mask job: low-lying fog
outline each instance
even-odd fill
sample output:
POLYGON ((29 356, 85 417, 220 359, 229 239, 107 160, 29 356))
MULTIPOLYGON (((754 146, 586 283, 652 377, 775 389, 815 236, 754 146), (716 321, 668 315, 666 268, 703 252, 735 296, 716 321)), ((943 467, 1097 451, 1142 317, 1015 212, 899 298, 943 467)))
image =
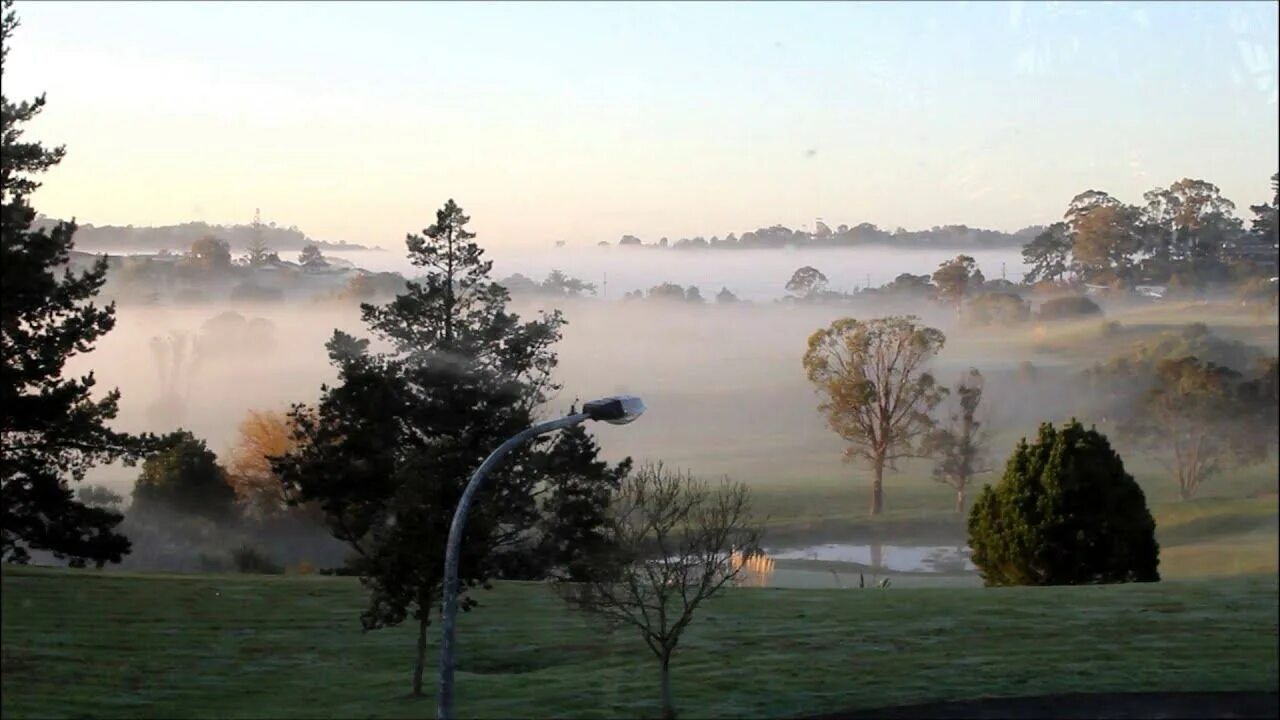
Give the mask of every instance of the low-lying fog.
MULTIPOLYGON (((547 414, 564 411, 574 400, 625 392, 643 396, 650 408, 643 420, 627 427, 594 426, 606 456, 662 459, 706 475, 728 474, 752 482, 850 475, 854 470, 840 463, 842 445, 815 410, 817 400, 800 367, 807 335, 850 311, 842 308, 761 303, 730 305, 586 300, 561 302, 569 323, 557 348, 560 360, 558 377, 564 388, 547 408, 547 414)), ((355 306, 323 302, 251 305, 210 304, 160 307, 120 306, 116 328, 88 355, 72 359, 70 372, 95 371, 100 389, 119 388, 122 394, 117 428, 132 431, 167 431, 179 424, 203 438, 221 455, 231 446, 241 420, 249 409, 286 409, 290 403, 315 401, 321 384, 335 379, 323 346, 336 327, 367 337, 355 306), (198 356, 191 352, 163 372, 151 344, 156 337, 201 336, 207 340, 198 356), (205 323, 232 308, 247 320, 264 319, 254 330, 215 334, 205 323), (186 406, 164 410, 156 405, 169 391, 183 398, 186 406)), ((599 254, 636 259, 634 264, 608 265, 637 278, 635 287, 647 287, 664 280, 704 282, 696 276, 720 265, 743 272, 722 281, 736 290, 758 281, 761 295, 777 299, 795 266, 811 262, 834 279, 872 272, 872 283, 900 272, 930 273, 938 258, 914 251, 894 269, 865 264, 865 251, 797 253, 630 251, 612 248, 599 254)), ((967 341, 952 331, 954 311, 936 305, 925 309, 926 321, 949 332, 948 346, 936 365, 940 381, 950 384, 971 364, 990 375, 1031 357, 1028 351, 992 355, 984 343, 967 341)), ((94 470, 89 479, 128 493, 137 470, 112 466, 94 470)), ((993 386, 987 401, 999 414, 1020 404, 993 386)), ((520 298, 513 305, 528 318, 545 302, 520 298)), ((874 317, 901 311, 889 307, 857 311, 859 316, 874 317)), ((538 279, 546 273, 526 266, 517 270, 538 279)), ((1036 357, 1037 366, 1051 364, 1051 359, 1036 357)), ((573 264, 558 265, 573 276, 573 264)))
MULTIPOLYGON (((555 269, 595 285, 605 298, 618 298, 628 291, 646 290, 663 282, 697 286, 704 297, 710 298, 724 286, 743 299, 766 301, 779 297, 793 272, 801 266, 814 266, 828 277, 830 290, 844 292, 867 286, 878 287, 891 281, 901 273, 931 274, 941 263, 963 253, 972 256, 988 280, 1005 276, 1014 283, 1021 279, 1024 269, 1020 249, 962 250, 951 248, 905 250, 875 245, 851 249, 816 249, 676 250, 651 247, 574 247, 504 250, 486 254, 494 262, 493 275, 496 280, 518 272, 539 280, 555 269)), ((325 252, 369 270, 398 272, 411 277, 419 272, 408 261, 402 248, 391 250, 325 252)))

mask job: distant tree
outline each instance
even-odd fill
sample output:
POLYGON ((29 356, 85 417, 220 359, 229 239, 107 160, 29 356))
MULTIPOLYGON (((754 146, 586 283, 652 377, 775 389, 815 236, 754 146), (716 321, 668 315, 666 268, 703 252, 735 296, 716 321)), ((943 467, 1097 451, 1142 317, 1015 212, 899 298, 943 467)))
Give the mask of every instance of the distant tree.
POLYGON ((1101 316, 1104 312, 1093 300, 1083 296, 1068 296, 1066 297, 1053 298, 1042 303, 1038 310, 1037 317, 1041 320, 1051 320, 1074 319, 1093 316, 1101 316))
POLYGON ((930 275, 915 275, 908 273, 902 273, 882 288, 884 292, 895 295, 901 295, 918 298, 926 298, 932 296, 936 288, 930 281, 930 275))
POLYGON ((667 248, 669 244, 668 238, 664 236, 664 237, 660 238, 659 243, 658 241, 658 246, 663 248, 667 248))
POLYGON ((692 285, 685 289, 685 301, 693 303, 700 303, 704 302, 704 298, 702 297, 698 288, 692 285))
POLYGON ((541 284, 540 290, 548 294, 563 297, 580 297, 586 294, 596 295, 596 285, 569 276, 558 270, 553 270, 541 284))
POLYGON ((1005 326, 1024 322, 1030 319, 1030 304, 1015 293, 992 292, 981 295, 968 302, 965 306, 963 316, 966 322, 975 325, 996 325, 1005 326))
POLYGON ((933 457, 935 462, 933 473, 934 479, 952 488, 955 492, 955 511, 964 512, 967 493, 977 476, 991 471, 988 456, 989 433, 977 416, 983 395, 984 379, 977 370, 971 368, 950 394, 951 402, 945 410, 943 420, 927 435, 924 443, 925 453, 933 457))
POLYGON ((1270 204, 1254 205, 1249 208, 1255 216, 1252 222, 1252 231, 1258 237, 1275 241, 1278 233, 1277 218, 1278 209, 1280 209, 1280 173, 1276 173, 1271 176, 1271 186, 1273 198, 1270 204))
POLYGON ((1040 280, 1061 281, 1070 266, 1073 241, 1067 223, 1058 222, 1048 227, 1022 249, 1023 262, 1030 267, 1024 276, 1024 282, 1031 285, 1040 280))
POLYGON ((1079 224, 1083 216, 1095 209, 1104 207, 1119 208, 1124 204, 1104 191, 1089 189, 1072 198, 1064 215, 1064 219, 1072 233, 1079 232, 1079 224))
POLYGON ((745 485, 726 480, 715 488, 684 473, 670 470, 659 464, 646 464, 623 481, 610 515, 608 536, 614 549, 612 565, 582 582, 560 582, 556 587, 572 606, 601 618, 611 625, 629 627, 638 633, 660 665, 662 717, 676 718, 670 675, 671 660, 683 634, 701 605, 731 584, 742 572, 742 565, 733 561, 735 556, 756 554, 762 530, 751 515, 749 491, 745 485))
POLYGON ((638 246, 642 244, 642 242, 639 238, 632 235, 625 235, 621 237, 618 243, 621 246, 638 246))
POLYGON ((307 244, 301 251, 298 257, 298 261, 300 265, 328 265, 319 248, 314 244, 307 244))
POLYGON ((235 493, 228 481, 226 473, 218 463, 216 455, 208 449, 204 441, 196 438, 189 432, 179 432, 171 446, 147 458, 142 464, 142 471, 133 489, 133 508, 143 512, 160 509, 216 521, 227 520, 234 516, 235 493))
POLYGON ((1159 581, 1155 524, 1141 489, 1103 435, 1074 421, 1059 429, 1048 423, 1041 424, 1036 442, 1021 440, 1008 462, 1001 481, 983 489, 972 507, 968 522, 972 558, 987 586, 1034 585, 1072 585, 1159 581))
POLYGON ((1186 260, 1196 256, 1217 256, 1218 245, 1226 238, 1221 235, 1234 225, 1232 215, 1236 205, 1221 195, 1217 186, 1202 180, 1184 178, 1166 188, 1157 188, 1144 194, 1144 218, 1150 231, 1145 250, 1160 259, 1186 260))
POLYGON ((371 273, 367 272, 359 272, 350 278, 341 292, 341 297, 352 300, 358 300, 362 301, 393 297, 399 293, 403 292, 406 286, 405 278, 398 273, 390 272, 371 273))
MULTIPOLYGON (((534 422, 536 410, 556 387, 551 377, 557 361, 553 349, 563 321, 558 311, 526 323, 507 309, 509 294, 490 278, 491 264, 466 226, 470 218, 450 199, 422 234, 407 236, 409 259, 426 273, 388 304, 362 306, 362 319, 388 349, 376 354, 369 351, 369 341, 336 331, 327 348, 339 375, 336 385, 323 388, 317 404, 291 412, 298 450, 273 461, 272 468, 299 501, 319 503, 334 536, 351 546, 356 555, 351 568, 370 592, 370 605, 361 618, 366 629, 394 626, 410 618, 417 621, 417 644, 412 677, 413 694, 422 695, 428 623, 442 589, 444 549, 450 522, 467 480, 492 449, 534 422)), ((489 477, 483 500, 471 510, 462 544, 460 579, 465 591, 495 577, 525 575, 536 544, 538 489, 555 485, 562 477, 547 477, 538 456, 549 451, 543 441, 516 449, 489 477)), ((462 607, 474 606, 474 598, 465 597, 462 607)))
POLYGON ((805 266, 796 270, 786 285, 786 291, 798 297, 808 298, 822 292, 826 287, 828 283, 827 277, 817 269, 811 266, 805 266))
POLYGON ((124 499, 121 495, 102 485, 83 485, 78 488, 76 496, 78 501, 89 507, 107 508, 113 511, 119 511, 123 503, 124 499))
POLYGON ((251 267, 259 267, 270 264, 272 260, 279 260, 278 255, 271 250, 263 235, 260 222, 256 213, 255 214, 253 229, 247 249, 247 264, 251 267))
POLYGON ((212 236, 206 236, 194 242, 191 247, 190 252, 191 257, 195 262, 196 266, 205 272, 225 272, 231 268, 231 257, 229 245, 226 241, 212 236))
POLYGON ((921 455, 920 442, 934 426, 929 414, 940 401, 945 391, 937 387, 932 375, 923 366, 943 347, 946 338, 941 331, 920 325, 914 315, 861 321, 850 318, 841 319, 810 336, 803 362, 808 377, 823 398, 818 409, 825 414, 830 427, 848 443, 846 459, 860 458, 869 464, 874 474, 870 510, 874 516, 883 510, 883 476, 885 468, 896 469, 896 460, 921 455))
MULTIPOLYGON (((41 185, 35 177, 61 162, 65 150, 23 140, 24 126, 43 110, 46 98, 15 102, 0 93, 0 134, 4 138, 0 159, 0 358, 0 516, 0 561, 23 564, 29 562, 31 550, 45 550, 77 567, 119 562, 130 549, 130 541, 115 530, 122 520, 120 513, 76 500, 71 484, 81 482, 90 467, 119 460, 130 463, 155 447, 154 438, 133 436, 111 430, 108 423, 116 417, 120 394, 113 390, 94 397, 94 373, 76 378, 64 372, 68 358, 90 352, 96 341, 115 326, 114 305, 99 307, 92 303, 105 282, 108 265, 104 256, 82 273, 68 268, 76 226, 74 222, 38 223, 29 197, 41 185)), ((3 78, 11 38, 19 23, 11 0, 5 0, 0 18, 0 74, 3 78)))
POLYGON ((1156 370, 1156 386, 1148 392, 1139 408, 1121 428, 1122 432, 1161 462, 1176 482, 1181 500, 1190 500, 1203 483, 1225 468, 1238 467, 1259 462, 1264 458, 1264 450, 1251 426, 1256 420, 1254 409, 1247 405, 1248 394, 1241 391, 1242 376, 1230 368, 1202 362, 1194 357, 1183 358, 1161 361, 1156 370))
POLYGON ((1122 277, 1127 276, 1133 265, 1134 256, 1143 248, 1139 211, 1131 206, 1106 204, 1098 206, 1078 215, 1073 222, 1074 238, 1072 253, 1075 263, 1088 275, 1111 271, 1122 277))
POLYGON ((716 294, 715 299, 718 304, 724 304, 735 303, 739 301, 738 297, 726 287, 722 287, 721 291, 716 294))
POLYGON ((938 290, 938 294, 943 301, 953 304, 958 315, 961 309, 964 298, 977 286, 981 286, 980 273, 974 259, 970 256, 962 254, 951 260, 943 262, 933 274, 932 279, 938 290))
POLYGON ((650 299, 662 300, 684 301, 686 298, 686 290, 680 285, 668 282, 650 288, 646 296, 650 299))

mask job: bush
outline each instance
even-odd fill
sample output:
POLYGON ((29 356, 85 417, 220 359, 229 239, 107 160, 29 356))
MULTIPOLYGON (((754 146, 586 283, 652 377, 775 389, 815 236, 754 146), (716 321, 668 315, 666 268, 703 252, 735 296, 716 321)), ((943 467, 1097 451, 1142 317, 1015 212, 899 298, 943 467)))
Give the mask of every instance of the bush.
POLYGON ((1083 296, 1072 296, 1055 298, 1045 301, 1039 308, 1038 317, 1042 320, 1055 320, 1087 317, 1104 314, 1102 310, 1093 300, 1083 296))
POLYGON ((250 545, 246 544, 234 549, 231 553, 232 562, 237 572, 249 574, 271 574, 275 575, 284 574, 284 568, 271 559, 267 554, 250 545))
POLYGON ((1016 293, 995 292, 975 297, 965 305, 963 317, 967 323, 975 325, 1009 325, 1024 322, 1030 319, 1030 305, 1016 293))
POLYGON ((1144 495, 1105 436, 1074 421, 1057 430, 1051 423, 1041 424, 1036 442, 1021 441, 1008 462, 1002 479, 994 486, 984 487, 969 516, 969 539, 973 561, 988 586, 1025 585, 1068 585, 1158 581, 1158 545, 1155 539, 1155 523, 1147 507, 1144 495))

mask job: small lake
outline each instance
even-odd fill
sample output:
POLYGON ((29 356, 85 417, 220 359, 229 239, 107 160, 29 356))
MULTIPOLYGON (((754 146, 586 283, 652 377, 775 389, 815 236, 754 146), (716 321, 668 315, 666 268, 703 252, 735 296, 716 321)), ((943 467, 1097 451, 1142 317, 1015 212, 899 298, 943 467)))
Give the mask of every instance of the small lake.
POLYGON ((968 547, 829 543, 799 548, 769 550, 768 555, 776 561, 804 560, 854 564, 881 571, 895 573, 971 573, 977 571, 970 559, 970 551, 968 547))

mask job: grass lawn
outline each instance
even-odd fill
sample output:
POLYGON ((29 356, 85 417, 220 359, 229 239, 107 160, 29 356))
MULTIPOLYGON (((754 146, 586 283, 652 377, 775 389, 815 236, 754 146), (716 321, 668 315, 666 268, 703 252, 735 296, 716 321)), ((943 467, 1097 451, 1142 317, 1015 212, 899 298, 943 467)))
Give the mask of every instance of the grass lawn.
MULTIPOLYGON (((1277 684, 1277 577, 1271 575, 1208 581, 1083 588, 933 588, 848 591, 739 589, 711 603, 690 630, 673 669, 676 700, 687 717, 788 716, 931 700, 1080 691, 1269 690, 1277 684)), ((5 717, 433 717, 434 700, 407 698, 414 632, 407 627, 362 634, 356 617, 365 600, 359 584, 347 578, 153 575, 5 567, 3 571, 3 713, 5 717)), ((629 633, 609 634, 565 608, 541 585, 509 583, 481 595, 484 607, 460 621, 459 712, 474 717, 635 717, 657 715, 657 669, 638 638, 629 633)))

